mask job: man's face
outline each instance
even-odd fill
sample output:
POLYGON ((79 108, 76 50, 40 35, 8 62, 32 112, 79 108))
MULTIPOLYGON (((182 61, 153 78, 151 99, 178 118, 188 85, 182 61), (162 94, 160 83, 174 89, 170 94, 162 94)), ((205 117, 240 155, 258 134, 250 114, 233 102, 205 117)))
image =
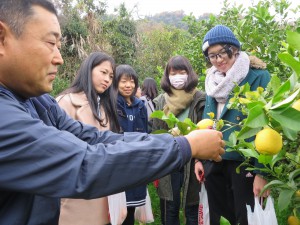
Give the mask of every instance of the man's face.
POLYGON ((17 94, 26 98, 36 96, 52 91, 53 82, 57 74, 58 66, 64 63, 59 50, 61 43, 61 32, 59 23, 57 17, 53 14, 39 6, 33 6, 34 14, 24 26, 24 30, 20 37, 16 38, 8 28, 5 38, 6 44, 0 47, 4 49, 4 56, 0 60, 4 59, 0 65, 0 83, 17 94))

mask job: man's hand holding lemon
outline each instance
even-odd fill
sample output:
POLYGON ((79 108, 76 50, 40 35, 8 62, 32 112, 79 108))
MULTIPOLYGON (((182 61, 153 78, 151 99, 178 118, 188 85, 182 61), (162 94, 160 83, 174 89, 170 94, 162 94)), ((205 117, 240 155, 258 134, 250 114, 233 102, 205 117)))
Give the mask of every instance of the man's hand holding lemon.
POLYGON ((222 160, 221 155, 225 153, 224 146, 225 148, 225 142, 222 140, 223 136, 221 132, 215 130, 209 129, 205 129, 201 130, 195 130, 186 135, 185 136, 190 144, 192 153, 192 157, 197 159, 212 160, 217 161, 217 162, 222 160))

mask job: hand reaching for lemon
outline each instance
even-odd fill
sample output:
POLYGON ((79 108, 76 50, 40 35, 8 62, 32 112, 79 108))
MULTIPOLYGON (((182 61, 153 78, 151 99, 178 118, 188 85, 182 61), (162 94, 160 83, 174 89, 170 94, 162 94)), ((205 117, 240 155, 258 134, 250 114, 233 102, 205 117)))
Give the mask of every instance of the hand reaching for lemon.
POLYGON ((223 136, 221 132, 214 130, 208 129, 205 129, 201 130, 195 130, 184 136, 187 138, 187 139, 191 147, 192 153, 192 157, 194 158, 208 160, 220 161, 222 160, 221 155, 225 153, 224 146, 225 148, 225 142, 222 140, 223 136))

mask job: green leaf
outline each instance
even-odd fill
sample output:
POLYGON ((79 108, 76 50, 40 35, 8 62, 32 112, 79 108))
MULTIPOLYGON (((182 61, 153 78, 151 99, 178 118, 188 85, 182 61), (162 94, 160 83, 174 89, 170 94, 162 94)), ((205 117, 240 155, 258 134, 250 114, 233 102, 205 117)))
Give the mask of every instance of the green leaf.
MULTIPOLYGON (((270 163, 271 169, 272 169, 277 166, 278 166, 277 162, 281 160, 284 160, 285 158, 285 153, 284 151, 280 151, 278 154, 273 157, 271 164, 270 163)), ((281 163, 280 167, 282 165, 281 163)))
POLYGON ((196 129, 197 127, 198 126, 194 123, 192 121, 190 118, 185 118, 183 122, 189 125, 192 129, 196 129))
POLYGON ((270 109, 274 109, 283 107, 287 107, 286 106, 291 104, 291 102, 293 102, 295 98, 296 98, 300 91, 300 89, 298 89, 298 90, 294 92, 294 93, 284 100, 271 107, 270 109))
POLYGON ((246 139, 254 136, 260 131, 262 127, 255 128, 245 127, 247 126, 243 127, 239 133, 238 132, 237 139, 246 139))
POLYGON ((250 157, 257 158, 258 160, 259 156, 259 155, 255 150, 251 149, 239 149, 240 152, 246 157, 250 157))
POLYGON ((222 216, 220 218, 220 225, 231 225, 229 221, 225 218, 222 216))
POLYGON ((281 124, 282 127, 286 127, 292 130, 296 131, 300 131, 300 111, 293 109, 295 108, 290 107, 283 111, 282 110, 276 111, 276 109, 272 110, 269 111, 269 113, 270 117, 274 119, 281 124))
POLYGON ((279 195, 278 200, 278 207, 280 211, 282 211, 288 207, 291 202, 292 197, 294 194, 294 190, 282 190, 279 195))
POLYGON ((289 128, 284 126, 285 127, 282 127, 283 132, 286 137, 290 140, 294 141, 296 140, 298 135, 298 131, 297 131, 290 129, 289 128))
POLYGON ((260 101, 254 101, 256 102, 252 102, 248 104, 247 103, 247 107, 249 110, 255 107, 259 106, 264 107, 265 105, 266 104, 260 101))
POLYGON ((296 86, 297 88, 297 84, 300 84, 298 82, 298 78, 296 74, 294 72, 289 78, 291 86, 291 90, 293 90, 296 86))
POLYGON ((170 129, 174 127, 179 120, 173 115, 175 114, 170 113, 168 116, 163 113, 165 112, 161 111, 155 111, 151 114, 151 118, 156 118, 164 121, 170 129))
POLYGON ((153 112, 150 116, 150 118, 152 118, 163 119, 161 118, 165 115, 163 111, 157 110, 153 112))
MULTIPOLYGON (((277 75, 273 75, 271 78, 270 82, 268 84, 267 89, 268 91, 271 87, 272 89, 272 90, 275 94, 281 85, 281 80, 277 75)), ((274 99, 274 103, 276 102, 274 99)))
POLYGON ((277 180, 273 180, 271 181, 265 185, 261 192, 262 194, 266 189, 270 189, 272 187, 279 187, 286 186, 286 185, 283 181, 277 180))
POLYGON ((237 139, 236 132, 232 132, 229 137, 228 142, 231 144, 228 146, 235 146, 237 142, 237 139))
POLYGON ((300 34, 296 32, 290 31, 285 32, 287 33, 287 41, 290 46, 298 50, 299 52, 300 50, 300 41, 299 43, 300 38, 300 34))
POLYGON ((274 167, 274 172, 279 175, 282 173, 283 169, 283 164, 279 165, 278 167, 278 165, 274 167))
POLYGON ((256 105, 256 106, 250 109, 248 117, 245 123, 245 126, 247 126, 251 128, 260 128, 268 124, 268 118, 265 113, 263 109, 262 105, 256 105))
POLYGON ((177 124, 178 127, 181 133, 181 134, 185 135, 189 133, 191 130, 191 128, 189 124, 179 121, 177 124))
POLYGON ((264 165, 271 164, 273 156, 269 155, 260 154, 258 158, 258 162, 264 164, 264 165))
POLYGON ((151 133, 153 134, 157 134, 168 133, 168 130, 160 129, 162 130, 156 130, 151 133))
POLYGON ((283 95, 287 92, 290 91, 291 86, 290 81, 291 80, 288 80, 278 88, 276 93, 274 95, 271 101, 274 105, 274 103, 282 100, 283 99, 283 95))
POLYGON ((300 75, 300 62, 295 59, 294 58, 293 56, 288 53, 280 53, 279 52, 278 57, 281 61, 285 63, 293 69, 297 75, 300 75))
POLYGON ((289 180, 293 180, 294 179, 299 175, 300 175, 300 168, 298 169, 297 169, 290 173, 289 178, 289 180))

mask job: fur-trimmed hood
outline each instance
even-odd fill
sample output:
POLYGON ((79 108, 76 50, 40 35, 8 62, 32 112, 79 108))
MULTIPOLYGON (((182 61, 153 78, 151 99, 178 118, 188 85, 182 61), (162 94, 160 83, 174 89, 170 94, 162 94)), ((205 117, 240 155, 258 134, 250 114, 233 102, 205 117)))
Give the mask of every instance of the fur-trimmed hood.
POLYGON ((266 63, 262 61, 262 60, 255 56, 251 55, 250 57, 249 55, 250 62, 250 66, 251 68, 260 69, 266 69, 266 63))

